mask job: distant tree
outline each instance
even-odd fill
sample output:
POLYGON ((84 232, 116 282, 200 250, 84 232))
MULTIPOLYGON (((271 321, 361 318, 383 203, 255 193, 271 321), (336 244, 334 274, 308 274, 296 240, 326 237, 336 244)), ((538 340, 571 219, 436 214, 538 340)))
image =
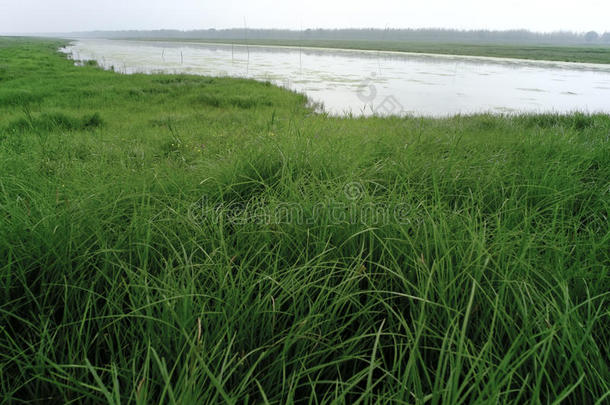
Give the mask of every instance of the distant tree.
POLYGON ((598 33, 594 31, 591 31, 585 34, 585 40, 588 42, 596 42, 599 38, 599 37, 598 33))
POLYGON ((610 43, 610 32, 605 32, 601 37, 601 42, 606 43, 610 43))
POLYGON ((99 31, 71 33, 80 37, 99 38, 144 38, 201 39, 242 40, 246 39, 251 40, 308 40, 377 41, 391 41, 461 43, 469 44, 486 43, 510 44, 514 45, 525 44, 546 44, 561 45, 582 44, 585 40, 590 43, 595 43, 603 40, 609 44, 608 33, 600 40, 599 34, 593 31, 586 34, 563 31, 544 33, 521 30, 498 31, 480 30, 432 29, 374 29, 370 28, 362 29, 331 29, 309 28, 302 30, 239 28, 232 29, 204 29, 183 31, 179 30, 131 31, 99 31))

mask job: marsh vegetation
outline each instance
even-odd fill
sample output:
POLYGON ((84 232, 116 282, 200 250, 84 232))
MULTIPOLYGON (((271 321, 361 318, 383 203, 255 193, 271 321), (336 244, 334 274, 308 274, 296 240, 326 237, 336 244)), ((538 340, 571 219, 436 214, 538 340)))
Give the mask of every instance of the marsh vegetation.
POLYGON ((4 402, 267 403, 605 403, 610 395, 610 315, 608 304, 610 285, 610 116, 602 114, 457 116, 443 119, 403 117, 347 118, 316 114, 307 107, 305 96, 252 80, 181 75, 122 75, 90 66, 76 66, 57 51, 63 42, 0 39, 0 389, 4 402), (287 205, 297 208, 303 217, 236 215, 245 212, 279 213, 287 205), (391 215, 354 217, 337 213, 337 207, 347 212, 391 208, 391 215))

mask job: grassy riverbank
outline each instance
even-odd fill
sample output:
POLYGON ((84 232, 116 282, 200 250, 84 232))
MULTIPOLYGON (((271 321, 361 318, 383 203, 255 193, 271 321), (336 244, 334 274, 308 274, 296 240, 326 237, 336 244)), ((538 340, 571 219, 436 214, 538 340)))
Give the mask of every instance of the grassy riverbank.
POLYGON ((610 292, 610 117, 605 115, 480 116, 443 119, 397 118, 335 118, 311 113, 303 97, 267 84, 244 80, 162 75, 120 75, 91 66, 77 67, 56 52, 60 42, 0 39, 0 389, 3 402, 270 403, 555 403, 604 403, 610 394, 610 292))
POLYGON ((220 40, 209 39, 203 40, 169 39, 160 38, 146 40, 165 41, 236 44, 241 45, 263 45, 323 48, 401 52, 488 57, 523 59, 604 64, 610 64, 610 45, 583 45, 579 46, 484 44, 450 43, 390 41, 336 40, 220 40))

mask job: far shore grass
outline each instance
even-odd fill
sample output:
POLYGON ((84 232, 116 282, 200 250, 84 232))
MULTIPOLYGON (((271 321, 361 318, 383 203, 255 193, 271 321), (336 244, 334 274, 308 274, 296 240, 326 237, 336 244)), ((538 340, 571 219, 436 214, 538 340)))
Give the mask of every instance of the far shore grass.
POLYGON ((57 51, 64 41, 0 38, 0 403, 289 404, 606 404, 610 398, 610 120, 609 114, 479 115, 438 119, 410 117, 335 117, 311 111, 304 96, 253 80, 177 75, 123 75, 86 64, 80 68, 57 51))
POLYGON ((304 47, 402 52, 488 57, 554 61, 605 64, 610 64, 610 45, 588 45, 574 46, 538 45, 486 44, 451 43, 416 42, 394 41, 332 40, 255 40, 187 39, 149 38, 151 39, 131 39, 142 41, 157 41, 180 42, 207 43, 246 45, 258 45, 304 47))

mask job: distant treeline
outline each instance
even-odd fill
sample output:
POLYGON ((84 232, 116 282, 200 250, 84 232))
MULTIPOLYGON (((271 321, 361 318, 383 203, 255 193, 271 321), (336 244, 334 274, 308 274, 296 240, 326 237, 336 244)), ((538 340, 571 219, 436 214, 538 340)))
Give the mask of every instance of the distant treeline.
POLYGON ((488 30, 419 29, 311 29, 301 30, 255 29, 238 28, 234 29, 223 29, 191 30, 187 31, 175 30, 131 31, 100 31, 72 33, 67 35, 73 36, 94 38, 174 39, 246 40, 300 40, 387 41, 462 43, 493 43, 516 44, 610 44, 610 32, 600 33, 593 31, 586 33, 580 33, 564 31, 547 33, 542 33, 523 30, 494 31, 488 30))

